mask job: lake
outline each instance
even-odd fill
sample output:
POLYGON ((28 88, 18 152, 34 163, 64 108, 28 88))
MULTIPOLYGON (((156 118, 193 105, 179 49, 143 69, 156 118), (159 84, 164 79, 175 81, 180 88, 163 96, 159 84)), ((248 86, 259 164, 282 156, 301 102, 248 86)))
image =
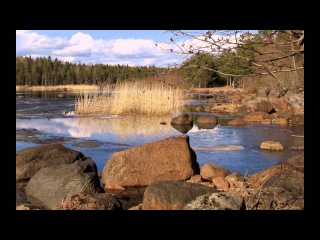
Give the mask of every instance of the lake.
MULTIPOLYGON (((76 116, 74 112, 76 92, 44 91, 40 92, 16 92, 16 151, 33 146, 52 143, 60 143, 67 147, 81 152, 86 156, 90 157, 96 162, 99 172, 102 172, 103 168, 110 156, 116 152, 124 150, 150 142, 181 134, 183 134, 170 125, 171 117, 136 116, 130 115, 121 116, 115 115, 91 116, 76 116), (61 93, 65 94, 62 99, 57 96, 61 93), (159 122, 167 122, 164 126, 159 122)), ((195 119, 198 115, 216 115, 220 123, 216 126, 198 126, 195 122, 191 129, 186 133, 190 138, 190 145, 195 150, 200 167, 206 163, 213 163, 226 168, 233 172, 239 172, 243 174, 251 174, 262 170, 288 157, 298 154, 298 151, 288 149, 288 147, 304 145, 304 127, 292 127, 258 124, 242 126, 225 126, 222 120, 233 118, 235 116, 200 112, 190 112, 195 119), (285 151, 270 152, 259 148, 261 142, 267 140, 280 141, 284 147, 285 151), (216 149, 218 147, 227 145, 240 146, 244 149, 228 151, 216 149)), ((196 98, 190 93, 189 103, 193 105, 202 104, 203 100, 196 98)))

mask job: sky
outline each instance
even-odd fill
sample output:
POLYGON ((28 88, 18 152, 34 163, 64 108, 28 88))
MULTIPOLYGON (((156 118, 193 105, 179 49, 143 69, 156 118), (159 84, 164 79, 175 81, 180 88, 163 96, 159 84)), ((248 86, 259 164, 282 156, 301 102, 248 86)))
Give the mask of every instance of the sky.
POLYGON ((175 64, 180 64, 185 59, 185 55, 180 55, 159 49, 156 44, 170 40, 171 35, 163 30, 16 30, 16 56, 47 57, 50 55, 52 59, 56 58, 60 60, 75 63, 95 64, 98 63, 114 65, 116 64, 134 66, 149 66, 154 65, 158 67, 168 67, 175 64))

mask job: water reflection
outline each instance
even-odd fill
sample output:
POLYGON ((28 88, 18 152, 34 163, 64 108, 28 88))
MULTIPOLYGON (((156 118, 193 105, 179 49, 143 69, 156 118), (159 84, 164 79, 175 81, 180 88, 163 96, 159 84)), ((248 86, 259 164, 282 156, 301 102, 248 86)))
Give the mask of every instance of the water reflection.
POLYGON ((178 131, 184 134, 185 134, 192 129, 192 126, 187 124, 172 124, 171 122, 171 126, 177 130, 178 131))
POLYGON ((62 118, 44 119, 16 119, 16 128, 19 129, 26 128, 24 129, 32 128, 45 133, 54 134, 58 134, 66 137, 79 138, 88 138, 105 141, 136 142, 143 142, 162 139, 179 133, 168 124, 164 125, 159 122, 165 122, 167 123, 171 121, 171 117, 160 117, 152 116, 148 117, 144 116, 132 116, 134 115, 123 116, 109 115, 111 116, 101 117, 62 118))

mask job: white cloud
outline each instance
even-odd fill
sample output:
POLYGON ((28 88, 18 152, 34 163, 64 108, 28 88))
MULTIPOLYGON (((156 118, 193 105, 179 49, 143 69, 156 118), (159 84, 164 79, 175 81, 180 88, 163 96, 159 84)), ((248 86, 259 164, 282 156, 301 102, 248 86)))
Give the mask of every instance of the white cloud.
POLYGON ((159 66, 167 65, 176 62, 181 62, 182 57, 180 56, 165 52, 155 46, 155 42, 149 39, 136 39, 132 38, 128 39, 113 39, 109 40, 99 39, 94 39, 91 35, 80 32, 78 32, 69 39, 58 37, 50 37, 46 35, 37 33, 33 31, 29 31, 17 30, 16 37, 17 41, 16 50, 16 56, 46 56, 51 55, 52 59, 57 58, 64 61, 87 63, 100 63, 113 65, 116 64, 134 66, 154 65, 159 66))
POLYGON ((16 35, 21 35, 27 32, 27 30, 16 30, 16 35))

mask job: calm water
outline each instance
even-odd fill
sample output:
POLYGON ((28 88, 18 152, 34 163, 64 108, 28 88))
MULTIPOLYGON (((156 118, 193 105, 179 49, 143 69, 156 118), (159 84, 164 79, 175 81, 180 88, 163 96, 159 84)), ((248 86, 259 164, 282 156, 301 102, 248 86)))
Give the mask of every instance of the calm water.
MULTIPOLYGON (((108 159, 113 153, 146 143, 163 139, 181 133, 170 125, 171 117, 153 117, 119 116, 115 115, 88 117, 79 117, 74 115, 75 93, 66 91, 64 98, 57 98, 59 92, 37 92, 29 93, 25 92, 16 94, 16 151, 28 147, 51 143, 60 143, 69 148, 80 151, 85 155, 92 158, 96 163, 99 171, 102 172, 104 166, 108 159), (167 125, 160 125, 164 121, 167 125)), ((213 163, 227 168, 232 172, 239 172, 243 174, 247 171, 250 175, 298 153, 297 151, 291 150, 287 147, 304 145, 304 127, 283 127, 271 125, 252 125, 236 127, 218 125, 209 129, 201 128, 195 124, 188 133, 191 147, 203 150, 195 150, 200 167, 205 163, 213 163), (259 149, 260 143, 265 140, 280 141, 286 149, 280 152, 263 151, 259 149), (212 149, 213 147, 229 145, 243 146, 244 150, 225 151, 212 149)), ((220 119, 231 117, 212 113, 220 119)), ((192 99, 192 105, 197 104, 198 99, 192 99)), ((192 113, 194 115, 207 114, 209 113, 192 113)))

